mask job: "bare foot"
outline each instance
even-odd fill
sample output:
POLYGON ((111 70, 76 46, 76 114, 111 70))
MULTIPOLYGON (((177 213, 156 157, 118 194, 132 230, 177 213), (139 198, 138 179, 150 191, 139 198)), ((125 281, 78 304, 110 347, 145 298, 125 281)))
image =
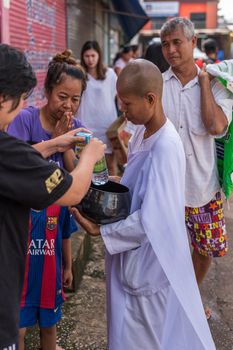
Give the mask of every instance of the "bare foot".
POLYGON ((212 314, 212 310, 207 306, 206 308, 205 306, 205 311, 206 319, 209 320, 211 318, 212 314))
POLYGON ((56 345, 56 350, 65 350, 57 344, 56 345))
MULTIPOLYGON (((56 345, 56 350, 66 350, 64 349, 57 344, 56 345)), ((42 348, 41 348, 38 350, 42 350, 42 348)))

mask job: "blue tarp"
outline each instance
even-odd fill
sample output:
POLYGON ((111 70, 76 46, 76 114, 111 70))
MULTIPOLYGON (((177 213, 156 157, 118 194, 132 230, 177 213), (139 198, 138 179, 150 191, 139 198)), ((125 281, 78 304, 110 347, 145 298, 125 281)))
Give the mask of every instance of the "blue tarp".
POLYGON ((138 0, 112 0, 112 3, 119 19, 124 35, 125 43, 129 42, 138 32, 150 19, 145 12, 141 6, 138 0))

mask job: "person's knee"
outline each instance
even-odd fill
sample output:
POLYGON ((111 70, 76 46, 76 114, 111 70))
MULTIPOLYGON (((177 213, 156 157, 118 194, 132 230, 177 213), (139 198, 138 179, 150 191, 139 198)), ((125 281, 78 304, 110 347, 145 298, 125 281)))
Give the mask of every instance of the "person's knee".
POLYGON ((20 328, 19 331, 19 339, 24 339, 26 334, 26 328, 20 328))
POLYGON ((42 338, 44 335, 45 337, 50 336, 54 336, 52 335, 56 334, 56 325, 55 325, 51 327, 41 328, 40 330, 42 338))
POLYGON ((26 333, 26 328, 20 328, 19 331, 19 350, 24 350, 24 341, 26 333))

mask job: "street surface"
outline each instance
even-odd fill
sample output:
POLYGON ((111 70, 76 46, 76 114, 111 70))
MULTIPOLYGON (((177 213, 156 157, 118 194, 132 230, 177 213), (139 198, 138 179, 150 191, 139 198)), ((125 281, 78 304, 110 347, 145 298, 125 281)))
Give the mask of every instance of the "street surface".
POLYGON ((229 251, 226 257, 214 259, 213 263, 209 272, 208 273, 206 281, 204 281, 202 288, 202 292, 204 305, 210 306, 213 310, 213 314, 209 322, 216 345, 217 350, 233 350, 233 267, 233 200, 231 199, 229 209, 225 204, 225 214, 229 239, 229 251))
MULTIPOLYGON (((104 251, 101 238, 92 238, 92 252, 84 274, 82 283, 77 293, 68 295, 68 298, 64 306, 64 311, 63 318, 58 328, 58 337, 59 345, 66 350, 79 350, 83 349, 94 350, 107 350, 106 333, 105 300, 104 261, 104 251)), ((233 201, 230 202, 230 210, 226 209, 225 212, 230 243, 229 252, 225 257, 215 259, 202 288, 202 293, 204 304, 212 308, 213 314, 209 322, 216 345, 217 350, 233 350, 233 245, 233 201)), ((28 335, 26 350, 33 350, 37 349, 38 339, 38 330, 35 330, 28 335)))

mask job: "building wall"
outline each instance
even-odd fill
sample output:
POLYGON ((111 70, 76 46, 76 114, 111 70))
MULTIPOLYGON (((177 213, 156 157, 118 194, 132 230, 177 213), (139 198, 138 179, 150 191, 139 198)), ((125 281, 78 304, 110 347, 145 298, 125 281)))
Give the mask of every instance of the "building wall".
POLYGON ((217 11, 218 13, 218 4, 217 2, 209 1, 207 3, 206 11, 207 15, 207 19, 206 28, 210 28, 209 29, 213 28, 217 28, 218 18, 217 11))
MULTIPOLYGON (((209 29, 217 27, 217 10, 218 0, 179 0, 179 16, 186 17, 190 19, 195 23, 197 28, 205 28, 209 29)), ((150 23, 149 21, 143 29, 147 30, 155 28, 156 22, 157 21, 161 22, 161 17, 159 18, 154 17, 150 23), (154 20, 154 25, 153 23, 154 20)), ((161 3, 161 5, 166 3, 177 3, 177 1, 172 1, 160 0, 156 2, 157 4, 161 3)), ((143 2, 146 4, 153 3, 156 1, 152 1, 147 0, 143 2)), ((164 15, 164 22, 172 16, 164 15)), ((157 26, 156 29, 160 29, 157 26)))
POLYGON ((82 45, 85 41, 94 39, 95 19, 95 0, 81 0, 77 1, 67 1, 67 35, 68 47, 74 52, 75 56, 79 58, 82 45))
POLYGON ((189 19, 190 13, 194 12, 196 13, 205 12, 206 14, 206 5, 205 3, 201 3, 197 2, 199 3, 181 3, 180 6, 180 11, 179 15, 183 17, 188 17, 189 19))
POLYGON ((108 58, 108 38, 109 34, 108 21, 108 15, 106 10, 105 12, 106 6, 102 1, 94 0, 67 0, 67 34, 68 46, 74 53, 77 58, 80 58, 80 52, 83 45, 86 41, 91 40, 97 40, 102 48, 104 60, 107 64, 108 58))
POLYGON ((44 96, 43 87, 49 61, 54 54, 65 49, 66 47, 66 11, 65 0, 10 0, 8 9, 2 2, 2 8, 5 14, 1 19, 1 26, 4 30, 1 40, 24 51, 35 71, 38 79, 38 84, 32 95, 30 97, 28 103, 40 106, 43 102, 44 96))
POLYGON ((180 4, 180 11, 179 15, 183 17, 186 17, 192 19, 190 15, 194 13, 198 14, 197 15, 201 13, 205 13, 206 19, 204 28, 209 29, 213 28, 217 28, 217 1, 209 1, 205 2, 200 2, 186 3, 184 2, 180 4))

